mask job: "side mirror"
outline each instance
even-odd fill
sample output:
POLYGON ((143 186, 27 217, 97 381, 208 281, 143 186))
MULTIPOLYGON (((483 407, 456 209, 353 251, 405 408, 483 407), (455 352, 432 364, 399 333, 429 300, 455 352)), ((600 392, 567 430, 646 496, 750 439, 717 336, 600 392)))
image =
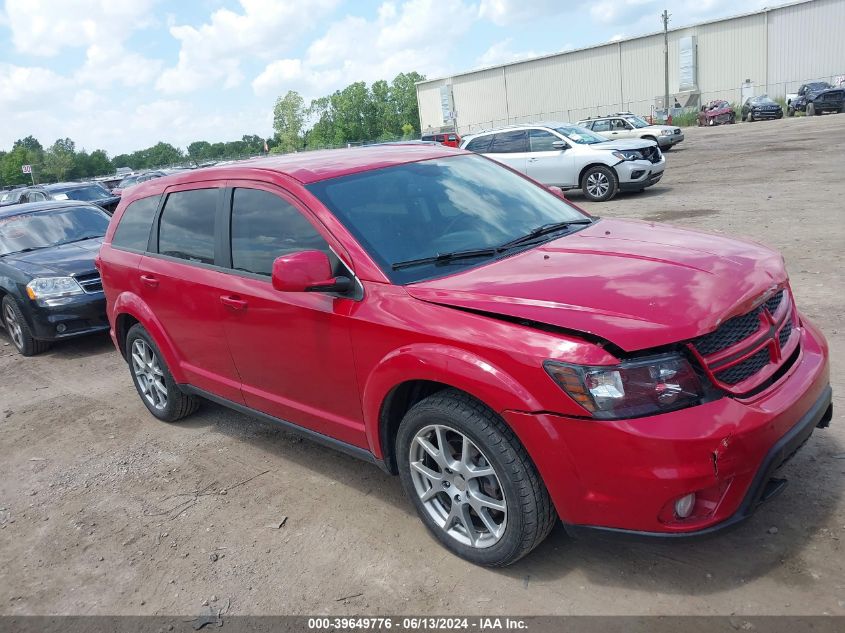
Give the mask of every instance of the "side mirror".
POLYGON ((552 148, 562 151, 568 149, 568 145, 565 141, 559 140, 555 140, 552 144, 552 148))
POLYGON ((560 187, 556 186, 548 186, 547 188, 554 194, 559 197, 566 200, 564 192, 560 187))
POLYGON ((352 288, 352 281, 346 277, 333 277, 328 255, 321 251, 311 250, 298 252, 276 258, 273 263, 271 280, 274 289, 284 292, 336 292, 343 293, 352 288))

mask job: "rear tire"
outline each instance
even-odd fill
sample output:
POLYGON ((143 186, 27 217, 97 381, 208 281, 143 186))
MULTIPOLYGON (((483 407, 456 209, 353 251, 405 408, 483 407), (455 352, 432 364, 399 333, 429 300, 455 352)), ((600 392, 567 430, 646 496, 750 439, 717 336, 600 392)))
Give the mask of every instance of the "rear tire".
POLYGON ((168 422, 175 422, 189 415, 197 410, 200 400, 195 396, 185 394, 175 382, 158 347, 149 334, 140 324, 134 324, 127 333, 125 349, 133 382, 143 403, 156 418, 168 422))
POLYGON ((7 294, 2 301, 2 314, 3 322, 13 344, 20 354, 24 356, 31 356, 39 354, 50 348, 50 342, 35 339, 16 300, 7 294))
POLYGON ((581 187, 584 194, 587 198, 593 201, 600 202, 608 201, 614 197, 618 191, 618 178, 615 172, 612 168, 602 165, 597 165, 589 168, 584 174, 581 181, 581 187))
POLYGON ((557 517, 546 488, 525 449, 508 426, 490 409, 466 394, 455 390, 443 390, 419 402, 407 412, 399 427, 396 440, 396 454, 401 482, 424 524, 436 539, 453 553, 475 564, 493 567, 510 565, 530 552, 545 539, 556 523, 557 517))

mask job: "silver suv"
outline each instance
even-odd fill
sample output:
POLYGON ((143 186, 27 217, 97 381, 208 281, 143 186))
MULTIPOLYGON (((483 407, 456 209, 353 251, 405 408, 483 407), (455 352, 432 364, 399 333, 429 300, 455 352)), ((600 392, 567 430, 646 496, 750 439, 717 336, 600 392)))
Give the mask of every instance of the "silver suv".
POLYGON ((613 140, 627 138, 639 138, 657 142, 661 149, 668 149, 684 140, 684 135, 680 127, 665 125, 652 125, 640 117, 628 112, 622 112, 611 115, 585 119, 577 123, 582 126, 605 138, 613 140))
POLYGON ((585 128, 562 122, 545 122, 528 125, 515 125, 464 136, 461 143, 461 148, 480 153, 512 168, 547 186, 557 186, 563 189, 581 189, 586 197, 595 201, 608 201, 619 191, 641 191, 659 181, 665 169, 665 160, 655 142, 635 139, 615 141, 611 142, 594 134, 585 128))

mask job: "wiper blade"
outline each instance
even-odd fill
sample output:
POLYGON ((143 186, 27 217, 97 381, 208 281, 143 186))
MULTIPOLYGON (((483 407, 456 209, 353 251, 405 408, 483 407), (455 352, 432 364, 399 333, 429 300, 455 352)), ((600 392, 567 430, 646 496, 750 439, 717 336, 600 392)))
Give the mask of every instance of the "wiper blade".
POLYGON ((14 255, 26 253, 51 247, 53 245, 46 245, 48 246, 29 247, 16 251, 2 254, 2 256, 14 255))
POLYGON ((471 249, 438 254, 433 256, 416 259, 397 262, 392 264, 392 269, 397 270, 431 263, 438 264, 447 263, 452 261, 482 257, 489 257, 495 255, 499 250, 495 248, 485 248, 481 249, 471 249))
POLYGON ((67 244, 75 243, 92 239, 96 239, 104 237, 104 235, 92 235, 70 240, 68 240, 57 243, 55 246, 59 246, 67 244))
POLYGON ((539 237, 553 233, 568 228, 573 225, 582 225, 591 224, 592 220, 586 219, 581 220, 573 220, 564 222, 550 223, 542 225, 533 229, 528 233, 520 237, 514 239, 499 246, 496 250, 501 251, 529 243, 539 237))

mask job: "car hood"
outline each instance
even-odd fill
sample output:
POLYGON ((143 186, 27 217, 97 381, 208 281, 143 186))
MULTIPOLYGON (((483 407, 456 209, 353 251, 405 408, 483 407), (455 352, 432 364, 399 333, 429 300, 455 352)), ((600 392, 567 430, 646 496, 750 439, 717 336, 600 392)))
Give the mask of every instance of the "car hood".
POLYGON ((640 131, 644 130, 651 131, 659 133, 663 131, 669 131, 673 133, 677 128, 677 126, 663 125, 650 125, 643 128, 639 128, 640 131))
POLYGON ((405 288, 415 298, 437 304, 555 326, 608 340, 628 352, 687 340, 711 331, 730 317, 747 312, 760 297, 788 280, 781 255, 762 245, 711 234, 640 221, 603 219, 584 229, 513 256, 451 276, 410 285, 405 288))
POLYGON ((595 149, 616 150, 641 149, 647 147, 656 145, 655 141, 639 139, 622 139, 592 144, 588 146, 595 149))
POLYGON ((3 258, 4 263, 11 265, 25 273, 35 276, 67 276, 78 275, 95 272, 94 260, 102 243, 102 237, 49 248, 41 249, 16 255, 9 255, 3 258))

